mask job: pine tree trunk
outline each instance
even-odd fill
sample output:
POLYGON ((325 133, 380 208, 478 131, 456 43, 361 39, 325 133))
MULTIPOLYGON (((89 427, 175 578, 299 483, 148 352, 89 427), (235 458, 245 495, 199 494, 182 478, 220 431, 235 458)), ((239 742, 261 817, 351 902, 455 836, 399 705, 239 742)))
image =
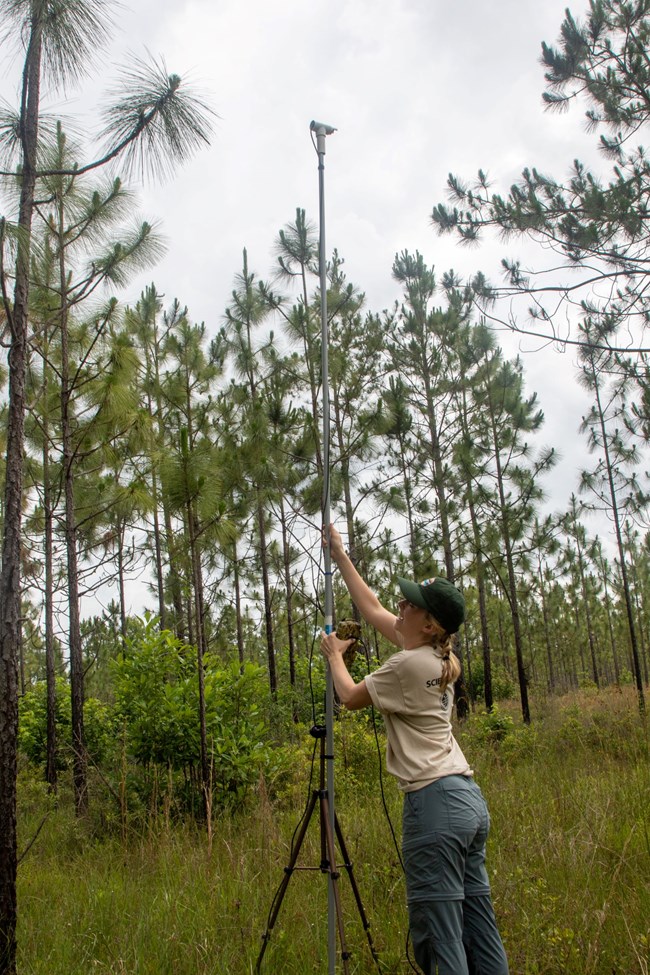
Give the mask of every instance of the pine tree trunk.
MULTIPOLYGON (((60 333, 61 359, 61 428, 63 451, 64 501, 65 511, 65 535, 68 581, 69 645, 71 697, 71 723, 73 758, 73 779, 76 815, 83 815, 88 808, 87 776, 87 759, 84 728, 84 680, 82 646, 80 624, 80 607, 76 517, 74 491, 74 473, 75 453, 73 448, 70 409, 72 393, 69 374, 67 279, 62 235, 59 241, 59 269, 60 305, 58 321, 60 333)), ((59 229, 61 233, 64 226, 63 201, 59 199, 59 229)))
POLYGON ((620 669, 618 659, 618 655, 614 631, 612 615, 611 603, 605 574, 603 572, 605 603, 605 607, 608 625, 608 629, 614 672, 616 686, 620 688, 620 669))
POLYGON ((165 528, 166 545, 169 563, 169 582, 175 619, 174 624, 174 632, 178 639, 185 643, 186 635, 186 625, 189 632, 188 638, 189 644, 193 642, 191 631, 191 620, 186 617, 183 601, 181 578, 178 569, 178 561, 176 549, 175 536, 173 529, 171 516, 168 505, 163 502, 163 516, 165 528))
POLYGON ((190 553, 193 584, 196 628, 197 669, 198 683, 201 773, 201 791, 204 807, 204 815, 207 823, 210 814, 211 802, 209 793, 210 787, 210 775, 207 736, 204 660, 206 648, 204 620, 203 593, 200 560, 197 543, 198 531, 197 521, 191 501, 187 503, 187 520, 189 532, 190 553))
POLYGON ((269 677, 269 683, 271 694, 275 699, 277 695, 277 679, 271 598, 266 533, 264 513, 259 491, 258 489, 257 511, 258 533, 260 548, 260 559, 262 575, 264 607, 265 627, 267 650, 267 661, 269 677))
POLYGON ((548 685, 549 691, 553 692, 555 688, 555 677, 553 657, 550 636, 550 628, 546 592, 544 582, 541 561, 538 568, 538 574, 542 607, 542 616, 543 620, 545 644, 547 659, 547 667, 548 685))
MULTIPOLYGON (((295 660, 296 656, 293 615, 293 589, 291 575, 290 546, 287 527, 283 495, 280 495, 280 514, 283 550, 283 565, 285 584, 285 600, 287 620, 287 633, 289 657, 289 666, 290 686, 295 689, 296 681, 296 673, 295 660)), ((294 714, 294 718, 296 721, 298 715, 294 714)))
MULTIPOLYGON (((434 476, 434 489, 437 498, 445 566, 447 578, 451 583, 455 583, 455 570, 451 537, 447 495, 445 483, 444 468, 435 412, 435 405, 428 371, 425 370, 423 378, 425 387, 427 406, 427 416, 429 428, 429 445, 433 462, 434 476)), ((462 670, 460 675, 455 685, 455 701, 457 717, 461 721, 466 719, 470 713, 469 698, 462 670)))
POLYGON ((576 545, 582 597, 585 610, 585 616, 592 668, 592 676, 597 689, 601 686, 598 672, 593 624, 588 592, 583 555, 579 540, 576 538, 576 545))
POLYGON ((318 394, 320 379, 314 365, 317 358, 314 354, 307 283, 304 264, 302 270, 303 303, 304 319, 303 346, 304 354, 309 380, 311 404, 311 418, 312 432, 316 457, 317 475, 321 479, 323 474, 323 461, 321 445, 318 394))
MULTIPOLYGON (((163 495, 163 523, 165 527, 165 538, 169 567, 169 582, 172 604, 174 611, 174 632, 178 639, 185 643, 186 629, 183 602, 182 587, 177 565, 177 554, 174 540, 175 536, 169 506, 165 501, 163 495)), ((156 397, 156 418, 160 443, 165 443, 165 437, 160 379, 158 358, 156 354, 154 358, 154 366, 156 397)), ((193 643, 190 635, 189 642, 193 643)))
POLYGON ((449 520, 447 495, 444 474, 444 468, 435 413, 435 405, 428 372, 425 371, 424 378, 427 406, 427 416, 429 428, 429 446, 433 462, 434 476, 434 482, 433 486, 438 500, 441 534, 447 578, 451 583, 455 583, 455 572, 449 520))
POLYGON ((529 724, 531 719, 530 714, 526 676, 523 658, 523 647, 516 579, 510 534, 508 523, 508 508, 505 496, 500 452, 494 412, 490 402, 492 431, 500 512, 502 540, 504 544, 508 577, 508 596, 512 621, 515 646, 518 679, 522 712, 524 723, 529 724))
MULTIPOLYGON (((340 452, 339 463, 339 468, 343 487, 345 514, 348 537, 348 547, 351 560, 356 567, 359 561, 359 555, 356 550, 357 548, 350 478, 349 459, 344 452, 343 444, 344 430, 339 398, 339 390, 335 383, 332 392, 332 399, 334 410, 334 423, 340 452)), ((351 617, 358 622, 361 622, 361 615, 355 603, 351 602, 351 617)))
MULTIPOLYGON (((578 606, 574 606, 573 610, 575 631, 576 636, 575 643, 577 650, 580 663, 580 674, 586 674, 586 667, 582 637, 581 617, 578 606)), ((576 686, 578 685, 579 681, 574 666, 574 674, 576 686)))
POLYGON ((0 571, 0 975, 14 975, 16 968, 16 934, 17 912, 16 887, 17 866, 16 799, 18 710, 18 662, 21 628, 21 548, 25 390, 29 298, 30 242, 35 186, 42 40, 39 14, 34 12, 23 76, 23 110, 21 114, 22 164, 19 223, 23 235, 19 238, 13 310, 10 314, 9 391, 2 555, 2 567, 0 571))
MULTIPOLYGON (((54 651, 53 547, 53 512, 51 499, 49 425, 46 411, 43 424, 43 498, 44 520, 45 594, 44 593, 46 683, 47 701, 46 780, 51 792, 57 793, 57 770, 56 755, 57 751, 56 730, 56 681, 54 651)), ((44 392, 43 401, 47 405, 47 373, 44 357, 43 382, 44 392)))
POLYGON ((645 714, 645 700, 638 645, 629 580, 626 566, 622 532, 608 443, 604 417, 600 396, 600 391, 597 381, 595 387, 595 392, 608 480, 616 538, 620 561, 620 567, 631 648, 633 668, 637 691, 639 709, 641 714, 645 714))
POLYGON ((484 700, 487 711, 491 713, 494 703, 492 681, 491 655, 487 611, 486 586, 479 525, 474 503, 471 479, 467 481, 468 499, 468 507, 472 526, 475 554, 475 578, 479 599, 479 610, 484 677, 484 700))
POLYGON ((239 560, 238 556, 237 543, 233 541, 233 567, 235 598, 236 629, 237 637, 238 654, 240 667, 240 671, 243 671, 245 659, 245 654, 241 603, 240 580, 239 560))
POLYGON ((639 591, 638 575, 635 568, 635 563, 632 558, 630 561, 630 569, 632 586, 638 631, 640 656, 643 666, 644 681, 647 686, 649 680, 647 654, 646 650, 645 629, 643 622, 644 618, 640 604, 639 591))
POLYGON ((164 574, 162 555, 162 541, 159 516, 158 481, 156 472, 153 468, 151 477, 152 487, 153 517, 154 533, 154 553, 156 572, 156 588, 158 600, 158 612, 161 630, 167 630, 167 617, 165 599, 164 574))
POLYGON ((84 679, 82 646, 80 626, 77 538, 75 518, 73 456, 67 406, 68 392, 67 381, 63 380, 64 369, 62 369, 62 385, 64 401, 62 412, 63 464, 64 475, 65 535, 68 582, 69 639, 71 702, 71 715, 73 758, 73 777, 76 814, 83 815, 88 808, 87 780, 87 762, 84 727, 84 679))
POLYGON ((123 521, 117 525, 117 540, 118 582, 120 617, 120 626, 122 645, 125 648, 127 633, 127 617, 126 608, 125 585, 124 547, 125 525, 123 521))

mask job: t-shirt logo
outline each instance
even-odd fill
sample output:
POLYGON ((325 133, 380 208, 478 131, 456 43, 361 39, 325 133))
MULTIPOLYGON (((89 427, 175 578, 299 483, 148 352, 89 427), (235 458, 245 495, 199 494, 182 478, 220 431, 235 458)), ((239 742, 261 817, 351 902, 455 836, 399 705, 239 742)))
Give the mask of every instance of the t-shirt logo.
POLYGON ((449 703, 449 698, 447 692, 445 691, 441 698, 441 705, 443 710, 447 710, 449 703))

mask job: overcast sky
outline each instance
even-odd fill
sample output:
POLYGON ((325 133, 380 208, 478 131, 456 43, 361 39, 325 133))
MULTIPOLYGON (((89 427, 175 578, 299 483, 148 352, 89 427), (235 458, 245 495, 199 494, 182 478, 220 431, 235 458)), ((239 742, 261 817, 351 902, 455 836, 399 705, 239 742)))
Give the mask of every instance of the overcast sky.
MULTIPOLYGON (((166 258, 128 293, 134 301, 146 280, 153 280, 168 301, 176 297, 213 333, 218 327, 246 246, 251 267, 264 277, 273 265, 272 246, 278 231, 302 206, 315 223, 318 217, 317 161, 308 126, 313 117, 339 129, 326 143, 326 220, 328 253, 335 246, 345 259, 348 278, 366 292, 368 309, 380 311, 400 296, 390 275, 395 252, 418 249, 439 274, 452 267, 465 273, 481 269, 496 278, 503 247, 494 245, 467 250, 433 232, 429 215, 434 204, 445 199, 448 172, 470 177, 481 167, 505 190, 529 163, 563 177, 574 158, 587 155, 595 139, 585 133, 580 106, 563 116, 543 112, 543 70, 539 63, 541 41, 556 42, 567 0, 453 0, 190 0, 127 0, 119 19, 119 28, 99 75, 103 87, 115 77, 124 51, 164 55, 168 68, 203 88, 219 116, 212 144, 165 186, 139 188, 143 218, 160 221, 169 247, 166 258)), ((523 350, 529 393, 536 389, 547 417, 543 440, 558 447, 564 459, 547 482, 554 506, 563 507, 576 484, 576 471, 586 452, 577 428, 586 405, 574 379, 573 356, 550 349, 533 352, 533 344, 523 350)), ((14 102, 15 77, 4 76, 1 93, 14 102)), ((64 106, 68 115, 88 108, 82 99, 64 106)), ((514 354, 518 346, 505 334, 503 346, 514 354)), ((587 5, 582 1, 570 9, 581 18, 587 5)), ((507 254, 516 255, 517 246, 509 243, 507 254)))

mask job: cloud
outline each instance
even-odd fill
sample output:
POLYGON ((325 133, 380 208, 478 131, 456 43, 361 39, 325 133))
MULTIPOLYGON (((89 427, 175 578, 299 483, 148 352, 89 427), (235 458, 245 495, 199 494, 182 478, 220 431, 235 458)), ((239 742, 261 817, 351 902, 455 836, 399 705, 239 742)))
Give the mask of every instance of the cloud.
MULTIPOLYGON (((564 17, 565 0, 502 0, 497 4, 460 0, 452 4, 429 0, 219 0, 140 0, 122 12, 122 29, 103 64, 109 73, 124 49, 164 54, 169 67, 211 91, 214 108, 220 114, 212 147, 194 159, 171 184, 141 190, 143 215, 160 219, 170 247, 166 259, 129 290, 131 301, 152 278, 169 300, 176 297, 213 333, 218 329, 246 245, 252 267, 264 276, 272 264, 272 244, 277 231, 303 206, 314 221, 318 216, 317 160, 309 134, 309 120, 317 117, 339 128, 328 142, 326 164, 327 243, 345 258, 347 275, 366 293, 369 308, 379 311, 400 296, 390 274, 396 251, 419 249, 439 273, 453 266, 466 274, 480 268, 496 277, 505 248, 495 239, 479 249, 462 249, 436 236, 428 221, 432 205, 444 198, 448 172, 470 177, 482 166, 504 190, 529 163, 556 174, 566 172, 575 155, 596 157, 577 112, 552 117, 542 109, 543 72, 538 63, 541 40, 554 41, 564 17)), ((554 493, 563 504, 567 485, 575 485, 577 426, 586 399, 575 383, 572 357, 549 348, 525 354, 529 390, 536 389, 548 417, 543 440, 558 445, 565 459, 555 476, 554 493)), ((96 85, 76 104, 93 116, 96 85)), ((519 342, 504 334, 504 344, 515 353, 519 342)), ((12 99, 15 78, 2 89, 12 99)), ((512 242, 506 252, 515 255, 518 245, 512 242)))

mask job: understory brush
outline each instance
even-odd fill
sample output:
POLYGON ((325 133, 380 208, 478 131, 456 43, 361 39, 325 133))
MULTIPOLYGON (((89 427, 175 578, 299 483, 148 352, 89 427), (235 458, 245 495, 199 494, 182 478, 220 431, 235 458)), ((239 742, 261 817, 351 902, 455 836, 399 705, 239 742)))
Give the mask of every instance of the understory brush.
MULTIPOLYGON (((320 742, 306 731, 296 742, 280 745, 274 774, 260 777, 252 798, 243 808, 216 813, 209 842, 201 823, 158 814, 122 829, 103 818, 98 781, 94 782, 89 816, 76 821, 65 779, 56 803, 27 769, 22 771, 19 791, 20 849, 27 852, 19 866, 19 973, 31 975, 252 975, 277 890, 284 878, 309 799, 318 787, 320 742)), ((521 724, 515 703, 501 702, 497 712, 473 715, 456 732, 489 804, 492 820, 488 859, 496 912, 513 975, 648 975, 650 956, 650 776, 647 729, 639 717, 633 692, 583 690, 574 696, 541 702, 530 726, 521 724)), ((400 840, 401 798, 392 780, 379 773, 379 756, 385 746, 381 721, 368 712, 342 715, 336 724, 335 807, 362 902, 385 975, 406 975, 411 969, 405 955, 407 925, 402 871, 390 828, 400 840)), ((321 871, 320 816, 317 801, 269 940, 261 971, 270 975, 327 971, 327 877, 321 871)), ((351 974, 376 972, 346 870, 342 869, 339 884, 351 974)))

